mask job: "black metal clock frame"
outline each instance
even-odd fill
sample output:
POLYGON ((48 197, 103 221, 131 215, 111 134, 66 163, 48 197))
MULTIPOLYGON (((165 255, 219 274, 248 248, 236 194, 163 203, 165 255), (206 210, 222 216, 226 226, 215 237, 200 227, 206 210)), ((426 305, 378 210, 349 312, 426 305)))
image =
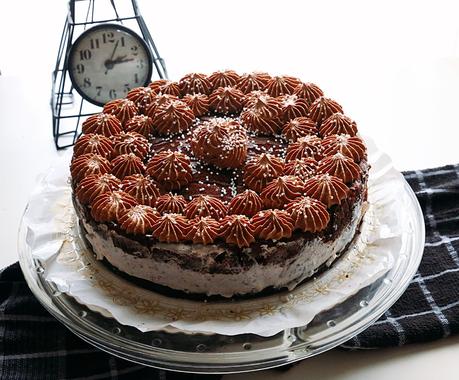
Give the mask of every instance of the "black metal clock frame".
MULTIPOLYGON (((124 31, 132 36, 140 43, 147 53, 147 65, 148 69, 147 78, 146 82, 138 85, 141 86, 146 86, 150 81, 152 74, 152 68, 153 60, 149 48, 147 44, 138 34, 134 32, 130 29, 121 25, 109 23, 105 23, 94 26, 88 29, 77 38, 70 49, 67 61, 67 65, 71 60, 74 54, 76 54, 76 50, 81 39, 85 37, 86 33, 98 30, 103 28, 112 27, 124 31)), ((75 80, 73 71, 69 69, 69 75, 72 82, 75 90, 79 93, 81 97, 90 102, 94 104, 99 106, 103 106, 105 104, 90 98, 81 88, 75 84, 75 80)))
POLYGON ((55 68, 52 74, 52 88, 51 101, 54 143, 57 149, 62 149, 73 145, 80 134, 81 125, 85 118, 100 111, 100 107, 92 103, 86 98, 80 95, 73 86, 68 68, 68 59, 70 50, 75 42, 76 28, 83 28, 82 33, 90 26, 110 23, 119 25, 122 29, 129 29, 122 26, 128 22, 135 24, 139 31, 139 36, 143 38, 152 60, 152 65, 159 78, 164 79, 168 78, 165 62, 160 56, 155 44, 140 12, 136 0, 123 0, 129 2, 132 13, 121 18, 114 0, 109 0, 111 9, 114 13, 115 18, 95 19, 95 0, 69 0, 69 9, 61 37, 55 68), (76 3, 87 4, 86 14, 84 21, 77 21, 76 3))

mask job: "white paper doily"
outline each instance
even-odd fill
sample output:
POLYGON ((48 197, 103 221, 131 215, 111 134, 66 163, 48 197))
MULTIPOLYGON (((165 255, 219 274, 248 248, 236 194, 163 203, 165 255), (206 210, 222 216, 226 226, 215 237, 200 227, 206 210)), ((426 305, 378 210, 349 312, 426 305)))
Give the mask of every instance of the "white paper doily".
POLYGON ((362 222, 361 233, 348 251, 328 271, 290 291, 255 299, 230 302, 209 302, 182 300, 164 296, 137 286, 116 275, 95 259, 80 237, 76 218, 71 201, 71 193, 68 181, 68 160, 50 170, 40 181, 30 200, 23 222, 27 227, 26 242, 33 257, 41 262, 47 280, 54 283, 59 290, 73 297, 90 308, 115 319, 122 324, 135 327, 141 331, 150 331, 170 327, 187 331, 196 331, 230 335, 252 333, 263 336, 271 336, 287 328, 292 328, 306 325, 319 313, 337 305, 378 279, 392 267, 395 253, 400 252, 404 213, 399 194, 403 191, 404 181, 400 173, 393 169, 388 157, 375 149, 371 141, 367 141, 371 166, 368 195, 370 206, 362 222))

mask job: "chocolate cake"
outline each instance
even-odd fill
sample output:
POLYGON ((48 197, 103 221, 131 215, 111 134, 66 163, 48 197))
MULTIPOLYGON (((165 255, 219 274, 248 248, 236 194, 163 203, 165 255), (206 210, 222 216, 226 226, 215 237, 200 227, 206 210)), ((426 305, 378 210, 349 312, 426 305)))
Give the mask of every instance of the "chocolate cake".
POLYGON ((111 101, 105 105, 102 113, 91 116, 83 123, 83 133, 75 144, 71 170, 74 205, 84 234, 98 258, 105 259, 114 267, 130 276, 187 294, 230 297, 237 295, 255 295, 266 289, 291 289, 324 267, 328 267, 349 245, 357 232, 365 209, 368 170, 366 148, 358 133, 356 123, 344 113, 340 104, 325 96, 319 86, 288 76, 273 76, 263 73, 238 74, 229 70, 208 74, 190 73, 177 82, 157 79, 148 86, 130 90, 125 98, 111 101))

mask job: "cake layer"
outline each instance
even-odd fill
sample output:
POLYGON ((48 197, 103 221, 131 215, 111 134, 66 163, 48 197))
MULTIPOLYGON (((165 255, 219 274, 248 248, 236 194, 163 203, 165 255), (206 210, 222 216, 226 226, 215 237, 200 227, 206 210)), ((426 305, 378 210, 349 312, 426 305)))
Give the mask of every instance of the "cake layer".
POLYGON ((365 209, 364 201, 355 204, 350 222, 341 232, 337 239, 325 241, 321 238, 316 238, 309 240, 302 237, 286 242, 278 242, 273 246, 261 245, 262 255, 283 254, 281 252, 296 251, 296 255, 291 256, 283 262, 270 262, 266 263, 258 262, 256 257, 252 257, 249 249, 245 250, 244 254, 251 258, 253 264, 248 267, 239 267, 225 273, 213 272, 208 272, 203 268, 188 268, 178 263, 174 260, 163 260, 162 255, 154 255, 158 251, 174 253, 186 257, 195 256, 204 262, 222 254, 227 254, 224 247, 216 245, 198 245, 154 243, 149 248, 151 255, 146 256, 139 251, 137 255, 135 251, 128 253, 123 249, 115 245, 113 234, 101 234, 88 222, 83 221, 83 227, 85 235, 98 259, 107 259, 109 263, 121 271, 135 277, 187 293, 202 294, 209 296, 218 295, 225 297, 258 293, 269 287, 276 289, 286 288, 291 289, 304 280, 314 275, 318 269, 324 265, 328 267, 338 258, 355 236, 365 209))
POLYGON ((267 288, 293 288, 299 283, 312 275, 325 264, 329 266, 345 249, 353 239, 365 210, 367 192, 366 185, 356 181, 351 189, 350 196, 340 205, 335 206, 330 210, 331 220, 328 227, 319 234, 297 232, 291 238, 280 241, 259 241, 246 248, 240 248, 220 242, 208 245, 185 243, 162 243, 150 236, 127 235, 113 223, 97 223, 91 217, 88 209, 74 198, 75 209, 82 223, 82 227, 86 237, 98 259, 105 259, 119 270, 132 276, 182 292, 209 296, 216 295, 227 297, 257 293, 267 288))

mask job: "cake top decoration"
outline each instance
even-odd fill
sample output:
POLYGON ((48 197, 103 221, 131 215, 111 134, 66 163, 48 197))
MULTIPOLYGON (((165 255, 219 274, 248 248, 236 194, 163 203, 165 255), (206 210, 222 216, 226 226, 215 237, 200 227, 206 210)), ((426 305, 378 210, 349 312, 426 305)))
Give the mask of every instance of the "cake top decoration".
POLYGON ((236 195, 231 201, 228 207, 228 214, 238 214, 247 216, 251 217, 261 210, 263 205, 262 199, 260 197, 255 191, 247 189, 243 192, 236 195))
POLYGON ((263 201, 263 205, 267 208, 282 208, 286 204, 292 201, 303 194, 304 183, 298 177, 292 176, 282 176, 275 179, 268 184, 262 191, 260 195, 263 201))
POLYGON ((327 174, 321 174, 313 177, 306 181, 304 185, 304 190, 305 194, 320 201, 330 207, 337 204, 340 204, 347 196, 349 189, 340 178, 327 174))
POLYGON ((248 218, 243 215, 229 215, 223 219, 220 223, 220 229, 219 234, 224 238, 227 243, 237 245, 239 248, 248 247, 255 241, 255 229, 248 218))
POLYGON ((301 98, 305 99, 308 103, 309 106, 318 98, 324 95, 323 91, 316 85, 312 83, 308 82, 310 83, 301 83, 296 86, 294 90, 294 94, 301 98))
POLYGON ((244 169, 244 179, 246 186, 255 191, 260 192, 266 185, 269 181, 283 174, 284 163, 280 158, 268 153, 263 153, 253 157, 246 165, 244 169))
POLYGON ((305 157, 307 158, 296 159, 289 161, 285 164, 283 173, 286 175, 296 176, 304 181, 305 180, 311 177, 316 174, 318 163, 315 159, 310 157, 305 157))
POLYGON ((284 125, 282 130, 282 134, 288 141, 293 142, 297 141, 301 137, 309 135, 316 135, 318 132, 315 122, 307 117, 296 117, 291 119, 284 125))
POLYGON ((132 153, 138 156, 139 158, 144 159, 149 152, 149 146, 148 141, 145 137, 138 133, 134 132, 122 132, 112 137, 113 143, 113 149, 114 155, 128 154, 132 153))
POLYGON ((323 154, 326 156, 332 155, 338 152, 353 159, 357 162, 361 161, 365 155, 366 149, 364 144, 361 138, 357 136, 352 136, 346 135, 340 134, 342 135, 330 135, 323 138, 322 145, 324 149, 323 154))
POLYGON ((286 210, 291 216, 295 229, 299 229, 304 232, 311 232, 313 233, 321 231, 326 228, 330 220, 330 216, 325 205, 317 199, 312 198, 305 196, 307 197, 301 197, 292 202, 287 205, 286 210))
POLYGON ((168 135, 182 132, 188 129, 192 124, 194 119, 194 115, 191 109, 183 101, 174 101, 172 102, 157 106, 154 115, 152 116, 152 120, 155 132, 161 135, 168 135))
POLYGON ((162 214, 168 213, 181 214, 184 212, 187 202, 183 196, 175 194, 170 193, 166 193, 158 197, 156 201, 155 206, 158 212, 162 214))
POLYGON ((143 112, 151 103, 155 96, 155 92, 151 88, 147 87, 139 87, 133 89, 129 91, 127 95, 127 99, 133 101, 138 108, 140 112, 143 112))
POLYGON ((122 154, 116 157, 112 161, 112 168, 111 173, 117 177, 121 179, 127 176, 135 174, 143 174, 145 171, 145 167, 140 157, 133 153, 129 153, 127 154, 122 154))
POLYGON ((74 149, 74 157, 89 153, 97 154, 105 158, 109 158, 112 153, 113 149, 113 144, 110 138, 103 136, 105 135, 98 134, 88 133, 90 134, 85 134, 80 137, 75 144, 74 149))
POLYGON ((148 116, 144 115, 137 115, 132 118, 126 122, 125 127, 125 132, 135 132, 147 137, 152 133, 153 129, 153 123, 152 119, 148 116))
POLYGON ((198 195, 189 202, 184 209, 184 213, 188 219, 192 219, 196 217, 210 217, 216 220, 219 220, 224 217, 227 213, 227 208, 221 200, 215 197, 207 195, 198 195))
POLYGON ((289 76, 274 76, 268 81, 265 88, 268 94, 274 97, 277 97, 283 95, 293 94, 295 89, 301 82, 296 78, 289 76))
POLYGON ((210 108, 208 96, 203 94, 187 94, 182 99, 188 106, 192 111, 195 117, 198 117, 206 115, 209 111, 209 106, 210 108))
POLYGON ((132 100, 126 99, 115 99, 105 104, 103 108, 103 113, 110 114, 114 115, 123 125, 131 118, 138 113, 138 108, 132 100))
POLYGON ((180 90, 179 86, 177 82, 169 81, 171 80, 159 79, 161 80, 157 80, 150 83, 149 86, 155 94, 164 94, 176 96, 180 96, 180 90))
POLYGON ((236 88, 234 87, 218 87, 209 97, 209 101, 210 109, 218 114, 227 115, 233 115, 237 114, 242 110, 244 103, 244 93, 236 88))
POLYGON ((333 114, 323 121, 323 123, 320 127, 319 131, 322 136, 325 136, 339 134, 346 134, 351 136, 355 136, 357 132, 357 127, 356 123, 352 119, 345 115, 339 112, 333 114))
POLYGON ((211 82, 205 74, 197 73, 191 73, 184 76, 179 82, 179 86, 181 91, 181 95, 183 96, 187 94, 193 94, 200 93, 208 95, 211 93, 213 87, 211 82))
POLYGON ((70 170, 77 200, 87 207, 95 221, 117 223, 122 230, 131 235, 151 235, 155 239, 165 243, 192 242, 196 244, 219 244, 224 242, 242 249, 248 247, 256 240, 290 239, 295 230, 315 233, 328 228, 335 211, 346 207, 367 177, 366 146, 359 136, 356 122, 343 112, 343 108, 313 83, 304 83, 292 76, 271 76, 265 73, 250 73, 241 75, 230 69, 210 74, 190 73, 176 82, 163 79, 155 80, 147 86, 130 90, 125 99, 116 99, 107 103, 101 113, 88 117, 83 124, 83 134, 76 143, 70 170))
POLYGON ((180 98, 174 95, 166 94, 159 94, 154 96, 146 109, 145 109, 144 113, 149 116, 153 118, 155 117, 159 107, 166 107, 176 102, 181 102, 180 98))
POLYGON ((104 174, 110 172, 112 164, 105 158, 97 154, 89 153, 74 158, 71 164, 70 169, 72 178, 78 183, 82 179, 86 176, 90 174, 104 174))
POLYGON ((146 172, 154 178, 157 182, 161 183, 164 187, 172 189, 179 189, 192 180, 192 171, 189 157, 182 153, 170 151, 164 151, 155 155, 149 162, 147 166, 146 172))
POLYGON ((198 125, 191 140, 191 148, 195 156, 206 162, 222 168, 233 168, 242 166, 245 161, 247 154, 247 145, 248 141, 247 134, 245 130, 238 121, 231 119, 217 118, 198 125))
POLYGON ((254 132, 262 136, 268 136, 277 134, 281 128, 282 122, 280 118, 271 118, 263 116, 263 113, 253 107, 249 107, 241 113, 241 119, 242 121, 249 131, 254 132))
POLYGON ((91 174, 82 179, 76 188, 76 195, 79 201, 84 204, 88 204, 92 202, 98 195, 107 192, 111 192, 119 189, 119 186, 121 182, 118 178, 110 174, 107 173, 102 175, 96 174, 91 174))
POLYGON ((121 186, 122 190, 132 196, 141 204, 147 205, 153 207, 156 205, 157 198, 161 195, 158 186, 154 182, 149 176, 145 176, 141 174, 135 174, 128 176, 124 177, 121 186))
POLYGON ((258 212, 252 219, 252 223, 255 229, 255 235, 259 238, 265 240, 278 240, 291 237, 294 226, 291 216, 285 211, 268 209, 258 212))
POLYGON ((125 211, 137 204, 137 201, 131 196, 122 191, 115 191, 111 192, 104 192, 97 196, 91 203, 91 214, 96 221, 103 222, 113 222, 118 221, 125 211))
POLYGON ((211 83, 214 91, 220 87, 234 87, 239 83, 240 77, 235 71, 231 70, 225 70, 223 71, 217 71, 211 74, 208 78, 211 83))
POLYGON ((110 114, 100 113, 88 117, 82 124, 82 132, 85 134, 91 134, 89 133, 100 134, 109 137, 117 134, 121 132, 121 123, 116 116, 110 114))
POLYGON ((284 121, 289 121, 295 118, 302 117, 307 117, 308 113, 309 106, 306 100, 295 95, 285 95, 280 97, 282 110, 282 116, 284 121))
POLYGON ((191 220, 191 225, 185 239, 190 240, 195 244, 203 244, 205 245, 213 243, 219 235, 219 231, 220 225, 217 221, 210 217, 197 217, 191 220))
POLYGON ((153 231, 153 226, 160 216, 152 207, 144 205, 138 205, 126 210, 121 216, 119 220, 120 227, 127 232, 132 234, 141 235, 149 234, 153 231))
POLYGON ((321 140, 318 136, 312 135, 307 135, 297 139, 297 141, 290 144, 287 149, 286 157, 286 161, 308 157, 316 158, 314 159, 319 160, 322 158, 322 154, 323 148, 321 144, 321 140))
POLYGON ((361 171, 359 167, 352 158, 347 157, 340 153, 336 153, 335 155, 327 157, 320 161, 317 170, 318 173, 327 173, 334 176, 340 178, 343 182, 348 183, 358 179, 361 175, 361 171))
POLYGON ((342 107, 335 100, 322 96, 314 101, 311 105, 309 111, 309 117, 319 124, 329 117, 333 114, 339 112, 343 112, 342 107))
POLYGON ((247 94, 253 91, 263 90, 271 78, 269 74, 265 73, 248 73, 242 75, 236 87, 241 90, 243 93, 247 94))
POLYGON ((173 243, 177 243, 181 241, 185 240, 189 230, 189 221, 183 216, 179 214, 167 213, 162 216, 155 221, 152 228, 152 232, 153 236, 157 238, 160 242, 173 243))
POLYGON ((275 119, 281 117, 282 113, 282 101, 278 98, 272 97, 264 92, 256 91, 248 95, 248 100, 246 105, 247 109, 251 109, 253 112, 261 117, 275 119))

